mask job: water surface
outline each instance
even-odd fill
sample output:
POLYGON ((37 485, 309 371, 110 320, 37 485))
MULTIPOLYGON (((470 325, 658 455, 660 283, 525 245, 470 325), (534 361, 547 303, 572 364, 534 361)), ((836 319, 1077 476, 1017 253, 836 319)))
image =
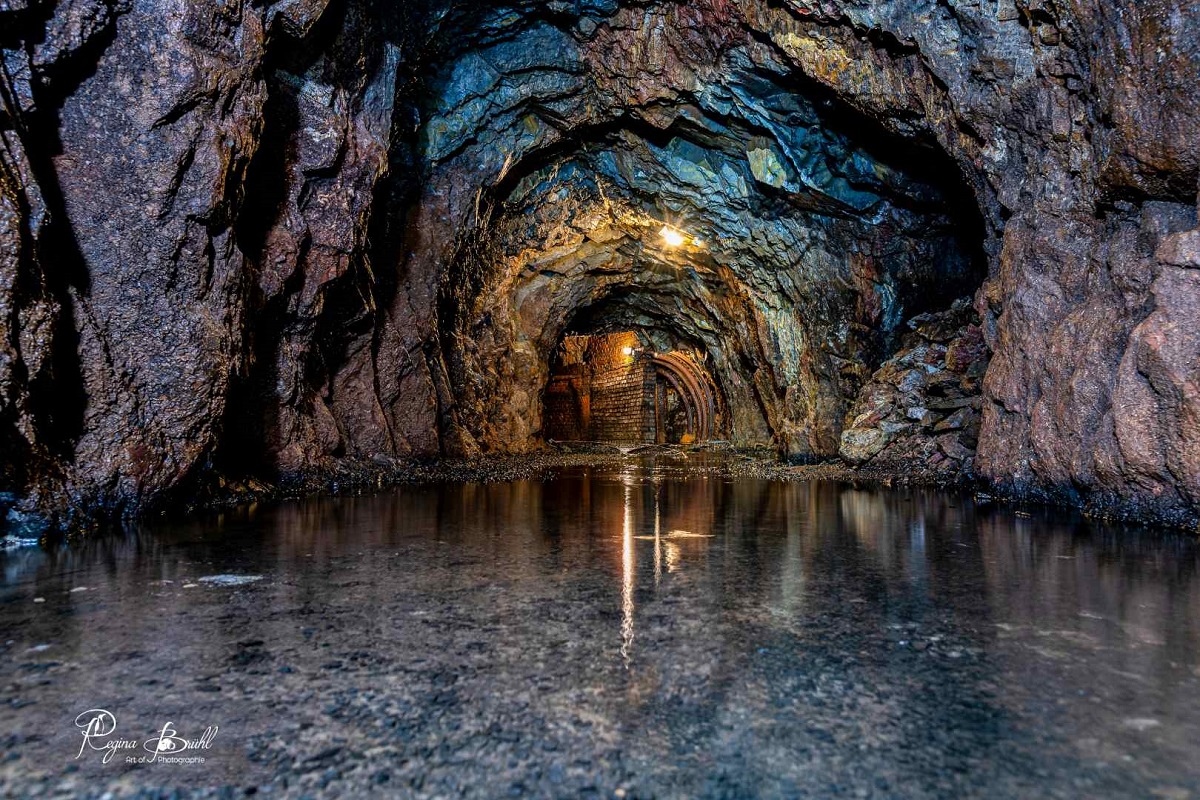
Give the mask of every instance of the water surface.
POLYGON ((145 527, 122 535, 0 553, 1 791, 18 796, 72 796, 153 787, 230 786, 278 795, 716 797, 1200 796, 1200 550, 1190 537, 1091 523, 1068 514, 979 505, 969 496, 725 478, 694 457, 565 470, 551 481, 405 488, 370 497, 321 499, 145 527), (217 727, 201 763, 128 763, 85 748, 76 717, 95 708, 110 712, 122 737, 141 747, 169 722, 183 740, 217 727))

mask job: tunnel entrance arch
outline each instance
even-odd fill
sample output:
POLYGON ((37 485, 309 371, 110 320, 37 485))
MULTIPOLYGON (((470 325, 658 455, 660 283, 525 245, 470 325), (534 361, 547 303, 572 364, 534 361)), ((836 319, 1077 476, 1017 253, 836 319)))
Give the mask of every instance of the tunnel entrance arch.
POLYGON ((566 336, 555 352, 543 404, 543 437, 549 441, 585 441, 615 444, 697 444, 720 438, 725 434, 725 416, 717 384, 699 356, 686 350, 657 352, 635 331, 566 336))

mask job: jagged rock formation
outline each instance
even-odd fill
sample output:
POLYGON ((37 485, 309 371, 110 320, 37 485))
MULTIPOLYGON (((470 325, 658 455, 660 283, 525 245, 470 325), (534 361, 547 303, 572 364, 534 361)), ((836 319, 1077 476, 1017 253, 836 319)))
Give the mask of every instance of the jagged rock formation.
POLYGON ((991 362, 980 386, 978 452, 962 459, 999 489, 1135 509, 1149 516, 1194 523, 1200 500, 1200 252, 1195 200, 1200 174, 1200 8, 1194 0, 765 1, 761 0, 510 2, 299 0, 260 4, 137 0, 0 0, 0 482, 20 511, 83 518, 168 499, 217 476, 320 471, 339 461, 537 449, 550 354, 566 333, 626 329, 709 356, 739 444, 771 444, 792 458, 831 458, 843 447, 846 416, 869 401, 873 374, 905 348, 905 321, 972 293, 991 362), (661 238, 664 222, 687 235, 678 247, 661 238))
POLYGON ((966 299, 956 302, 949 312, 924 314, 910 321, 911 332, 903 338, 899 351, 880 368, 860 392, 842 434, 840 454, 849 463, 907 471, 916 470, 935 474, 971 472, 981 426, 981 383, 987 367, 987 351, 977 317, 966 299))

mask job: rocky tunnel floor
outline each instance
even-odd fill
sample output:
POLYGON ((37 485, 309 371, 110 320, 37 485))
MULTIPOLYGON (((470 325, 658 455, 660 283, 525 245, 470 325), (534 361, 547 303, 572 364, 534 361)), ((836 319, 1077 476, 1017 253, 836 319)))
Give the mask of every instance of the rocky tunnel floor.
POLYGON ((0 795, 18 797, 185 796, 660 797, 965 797, 1195 796, 1200 790, 1195 754, 1200 735, 1200 545, 1192 538, 1085 521, 1069 513, 979 506, 969 495, 737 477, 724 455, 634 455, 554 468, 548 477, 486 484, 449 483, 256 507, 53 546, 13 548, 0 553, 0 695, 3 713, 0 795), (204 763, 125 763, 168 724, 204 763), (116 730, 90 742, 135 742, 103 764, 104 750, 86 747, 78 723, 96 719, 108 711, 116 730))

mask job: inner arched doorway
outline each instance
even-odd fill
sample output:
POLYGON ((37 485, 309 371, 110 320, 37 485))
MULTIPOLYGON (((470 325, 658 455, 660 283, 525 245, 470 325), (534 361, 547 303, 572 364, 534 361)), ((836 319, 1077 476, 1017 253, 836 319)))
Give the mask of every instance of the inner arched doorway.
POLYGON ((718 387, 700 354, 687 350, 656 352, 634 331, 567 336, 555 351, 543 406, 543 436, 551 441, 588 441, 618 444, 696 444, 724 437, 725 417, 718 387))

